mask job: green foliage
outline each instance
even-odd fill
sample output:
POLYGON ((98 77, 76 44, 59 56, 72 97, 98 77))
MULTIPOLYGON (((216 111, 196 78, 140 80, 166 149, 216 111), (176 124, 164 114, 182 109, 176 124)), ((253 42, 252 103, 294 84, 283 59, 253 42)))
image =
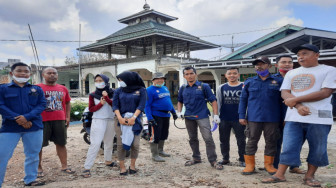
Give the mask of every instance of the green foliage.
POLYGON ((79 121, 81 118, 81 116, 86 107, 88 107, 88 103, 83 102, 79 101, 75 101, 74 103, 71 103, 71 108, 70 117, 71 121, 79 121), (76 115, 75 116, 75 112, 80 112, 76 115))

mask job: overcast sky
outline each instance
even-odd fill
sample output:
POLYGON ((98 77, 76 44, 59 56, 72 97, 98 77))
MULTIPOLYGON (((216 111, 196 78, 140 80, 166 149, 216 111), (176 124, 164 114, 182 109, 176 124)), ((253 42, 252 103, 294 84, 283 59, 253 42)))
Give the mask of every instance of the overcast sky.
MULTIPOLYGON (((196 36, 222 35, 213 37, 202 37, 200 38, 217 44, 230 44, 232 33, 247 32, 240 34, 234 34, 234 43, 248 43, 282 26, 289 24, 331 31, 336 31, 336 0, 280 0, 160 0, 146 0, 152 9, 178 18, 178 20, 169 22, 168 25, 196 36)), ((36 0, 32 1, 24 0, 0 0, 0 40, 27 40, 29 35, 28 23, 30 24, 35 40, 78 40, 79 23, 82 25, 82 41, 95 41, 111 34, 126 26, 116 21, 120 19, 143 10, 144 0, 36 0)), ((42 65, 63 65, 66 56, 77 56, 76 49, 79 43, 35 42, 42 65)), ((7 62, 7 59, 19 59, 26 63, 34 63, 32 48, 29 42, 6 42, 0 41, 0 62, 7 62)), ((193 58, 209 59, 229 53, 229 49, 224 48, 218 49, 198 51, 191 54, 193 58)), ((91 43, 82 43, 83 46, 91 43)))

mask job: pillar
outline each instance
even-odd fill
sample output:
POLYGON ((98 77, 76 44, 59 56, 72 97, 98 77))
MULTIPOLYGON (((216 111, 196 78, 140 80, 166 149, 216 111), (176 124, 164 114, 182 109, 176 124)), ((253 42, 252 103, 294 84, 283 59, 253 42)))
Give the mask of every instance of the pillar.
POLYGON ((152 55, 156 55, 157 54, 156 47, 156 39, 154 35, 152 38, 152 55))

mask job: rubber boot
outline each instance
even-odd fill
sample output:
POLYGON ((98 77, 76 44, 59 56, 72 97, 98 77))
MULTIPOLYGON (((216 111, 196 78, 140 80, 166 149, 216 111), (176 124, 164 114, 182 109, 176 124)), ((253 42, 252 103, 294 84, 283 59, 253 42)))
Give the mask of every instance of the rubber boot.
POLYGON ((244 170, 242 171, 242 175, 250 175, 254 173, 255 173, 255 155, 244 155, 245 162, 246 166, 244 170))
POLYGON ((165 141, 164 140, 160 140, 158 144, 159 155, 163 157, 170 157, 171 155, 164 152, 163 147, 164 147, 164 143, 165 141))
POLYGON ((152 160, 158 162, 165 162, 165 159, 159 156, 158 148, 158 144, 156 143, 150 143, 150 145, 152 156, 152 160))
POLYGON ((274 168, 273 164, 274 160, 274 156, 270 156, 264 155, 264 166, 266 171, 271 175, 275 174, 277 171, 278 170, 274 168))

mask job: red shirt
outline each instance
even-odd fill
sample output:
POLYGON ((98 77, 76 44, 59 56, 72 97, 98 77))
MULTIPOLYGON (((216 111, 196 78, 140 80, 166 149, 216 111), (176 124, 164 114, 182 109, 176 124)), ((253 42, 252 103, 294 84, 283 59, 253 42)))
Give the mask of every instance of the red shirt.
POLYGON ((47 101, 46 108, 42 113, 42 118, 43 122, 45 121, 66 120, 66 103, 70 102, 71 98, 70 98, 68 90, 65 86, 58 84, 54 86, 47 85, 43 84, 38 84, 38 86, 40 86, 44 92, 46 100, 47 101))

